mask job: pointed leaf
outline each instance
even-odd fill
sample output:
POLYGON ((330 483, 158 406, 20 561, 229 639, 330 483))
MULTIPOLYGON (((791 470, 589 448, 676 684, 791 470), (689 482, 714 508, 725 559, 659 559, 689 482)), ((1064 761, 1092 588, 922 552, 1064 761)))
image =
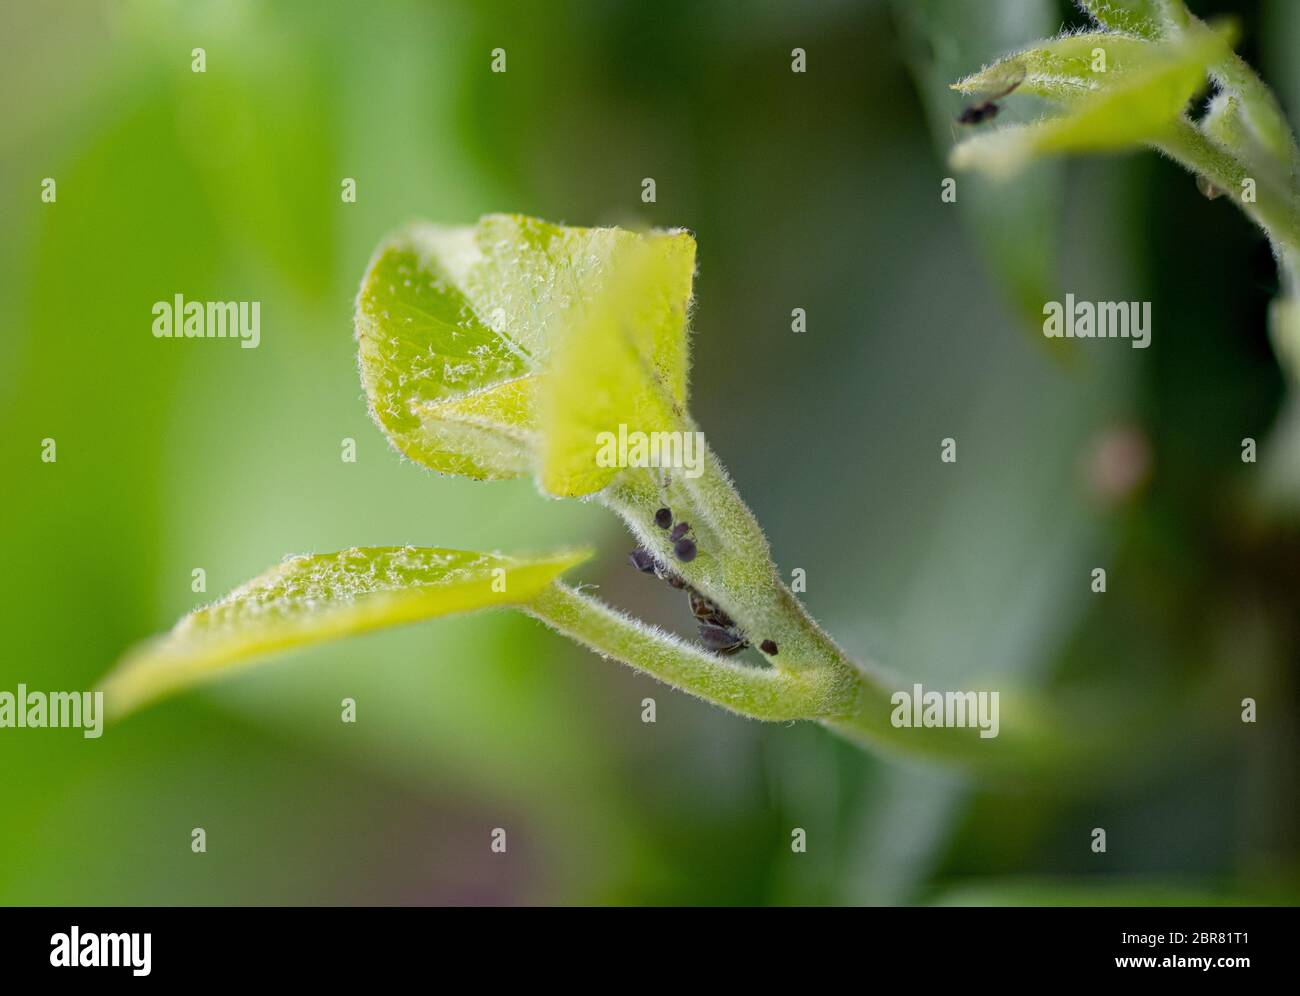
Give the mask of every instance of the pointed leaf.
POLYGON ((955 147, 951 159, 956 168, 978 168, 998 177, 1010 176, 1036 157, 1055 154, 1120 150, 1158 141, 1177 127, 1192 95, 1206 83, 1207 66, 1227 50, 1227 30, 1153 48, 1151 64, 1128 73, 1117 82, 1074 104, 1066 114, 1024 126, 1008 127, 984 133, 955 147))
POLYGON ((671 362, 679 341, 683 341, 694 263, 694 241, 687 232, 659 235, 653 242, 629 244, 621 253, 604 287, 556 331, 551 367, 542 385, 543 440, 539 482, 544 491, 563 498, 591 494, 605 487, 620 469, 599 460, 602 434, 672 432, 684 428, 684 368, 671 362))
POLYGON ((221 599, 186 616, 169 633, 142 644, 127 654, 102 684, 109 713, 118 716, 200 681, 218 677, 269 654, 369 631, 477 609, 528 602, 563 572, 588 557, 583 551, 531 558, 432 548, 383 547, 350 549, 337 553, 291 557, 221 599))
POLYGON ((953 89, 970 94, 1000 94, 1007 90, 1039 96, 1060 103, 1074 102, 1121 81, 1125 75, 1150 64, 1158 48, 1147 40, 1109 33, 1083 33, 1067 35, 1042 42, 1007 56, 952 85, 953 89))

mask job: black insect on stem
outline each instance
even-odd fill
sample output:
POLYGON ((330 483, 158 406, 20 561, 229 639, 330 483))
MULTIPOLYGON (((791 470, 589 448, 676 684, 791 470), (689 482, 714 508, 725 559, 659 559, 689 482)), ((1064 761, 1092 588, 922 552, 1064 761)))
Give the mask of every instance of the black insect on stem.
POLYGON ((643 548, 638 547, 629 553, 629 561, 634 568, 643 573, 656 573, 656 562, 652 554, 643 548))
POLYGON ((651 552, 639 546, 629 554, 629 561, 634 568, 643 573, 652 574, 664 581, 671 587, 681 590, 687 587, 686 582, 678 575, 659 562, 651 552))
POLYGON ((994 119, 1000 111, 997 101, 1008 95, 1024 81, 1025 71, 1023 66, 1016 65, 1011 67, 1009 73, 1006 77, 1003 88, 987 95, 981 100, 964 108, 956 120, 959 124, 968 126, 977 125, 994 119))
POLYGON ((689 587, 683 578, 675 573, 664 568, 657 568, 655 572, 657 576, 671 587, 679 590, 683 590, 689 587))
POLYGON ((721 654, 728 655, 733 654, 750 645, 743 635, 733 628, 717 626, 709 623, 700 623, 698 628, 701 640, 709 649, 721 654))
POLYGON ((662 529, 667 529, 672 525, 673 517, 669 508, 661 507, 655 513, 654 520, 657 526, 662 529))
POLYGON ((680 521, 673 527, 669 538, 674 544, 674 555, 683 562, 690 562, 695 558, 697 551, 696 543, 687 536, 690 526, 688 522, 680 521))
POLYGON ((963 109, 957 120, 959 124, 968 126, 980 124, 995 118, 999 111, 999 105, 990 100, 970 105, 963 109))
POLYGON ((735 623, 718 604, 692 587, 688 592, 688 601, 695 619, 726 628, 734 627, 735 623))
POLYGON ((729 655, 750 646, 748 639, 727 613, 715 602, 696 589, 688 588, 688 600, 693 614, 696 619, 701 640, 707 646, 716 652, 729 655))
POLYGON ((778 646, 776 642, 770 639, 761 641, 760 648, 762 652, 770 656, 775 656, 778 652, 778 646))
MULTIPOLYGON (((691 612, 697 623, 700 638, 707 648, 717 653, 728 655, 733 654, 751 645, 745 635, 720 605, 690 585, 679 575, 658 561, 650 551, 639 547, 629 554, 629 561, 638 571, 654 574, 672 587, 686 591, 691 612)), ((683 544, 690 544, 693 550, 694 542, 683 538, 677 543, 678 549, 683 544)))

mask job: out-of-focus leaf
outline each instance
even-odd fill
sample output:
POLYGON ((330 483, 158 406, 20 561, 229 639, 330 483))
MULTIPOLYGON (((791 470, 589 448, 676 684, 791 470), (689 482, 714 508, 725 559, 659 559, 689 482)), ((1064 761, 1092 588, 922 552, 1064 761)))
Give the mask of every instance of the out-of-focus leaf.
POLYGON ((1123 32, 1153 40, 1163 37, 1171 31, 1187 25, 1190 16, 1182 0, 1077 0, 1079 6, 1099 24, 1114 31, 1123 32))
POLYGON ((109 713, 118 717, 163 696, 229 672, 269 654, 367 631, 478 609, 527 602, 563 572, 588 557, 586 552, 570 552, 546 557, 524 558, 455 550, 408 547, 352 548, 338 553, 292 557, 240 587, 221 600, 187 615, 168 633, 132 649, 102 684, 109 713))
POLYGON ((1283 367, 1290 375, 1295 386, 1300 387, 1300 298, 1290 296, 1279 298, 1272 302, 1270 313, 1270 327, 1274 348, 1283 367))
POLYGON ((1158 141, 1172 131, 1182 119, 1188 100, 1205 83, 1208 65, 1222 57, 1227 48, 1227 30, 1153 48, 1151 61, 1145 68, 1128 73, 1116 83, 1075 104, 1068 113, 1028 125, 1000 128, 970 139, 953 149, 952 163, 959 168, 975 168, 1003 178, 1013 175, 1036 157, 1077 152, 1115 151, 1158 141))
POLYGON ((1083 33, 1063 36, 1045 41, 1007 56, 952 85, 953 89, 966 94, 997 93, 1012 88, 1019 94, 1032 94, 1059 103, 1075 102, 1119 81, 1125 75, 1148 64, 1157 48, 1148 40, 1107 33, 1083 33))
POLYGON ((694 268, 694 239, 686 232, 637 234, 626 230, 570 228, 520 216, 491 215, 473 227, 411 226, 383 245, 373 259, 358 296, 356 320, 362 378, 374 418, 400 452, 433 470, 481 479, 516 477, 542 463, 554 494, 588 493, 602 485, 596 477, 560 470, 582 440, 594 454, 594 425, 616 431, 619 420, 648 432, 661 426, 648 410, 684 410, 688 368, 686 320, 694 268), (547 445, 541 446, 540 411, 546 410, 547 445), (555 366, 560 387, 545 387, 555 366))
MULTIPOLYGON (((1295 153, 1291 128, 1273 92, 1245 60, 1228 50, 1209 67, 1212 76, 1223 89, 1239 98, 1239 110, 1255 141, 1266 149, 1276 164, 1281 164, 1288 172, 1295 153)), ((1126 32, 1151 40, 1173 37, 1185 32, 1192 35, 1206 30, 1205 25, 1192 16, 1182 0, 1079 0, 1079 5, 1101 25, 1112 30, 1126 32)))

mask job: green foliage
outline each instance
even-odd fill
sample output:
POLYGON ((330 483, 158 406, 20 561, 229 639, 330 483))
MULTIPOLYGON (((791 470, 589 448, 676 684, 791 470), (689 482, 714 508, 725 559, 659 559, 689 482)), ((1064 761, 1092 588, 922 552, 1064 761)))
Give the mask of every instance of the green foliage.
POLYGON ((577 235, 552 240, 565 247, 552 272, 572 302, 553 325, 551 363, 543 380, 543 438, 537 481, 544 492, 564 498, 597 493, 613 480, 619 469, 597 464, 597 439, 602 432, 617 435, 621 426, 646 433, 685 430, 687 358, 686 323, 694 266, 695 242, 688 233, 669 233, 640 237, 609 229, 579 230, 577 235), (600 260, 590 271, 584 271, 579 261, 600 260))
POLYGON ((270 654, 359 633, 477 609, 524 603, 535 596, 561 573, 588 557, 584 552, 541 558, 524 558, 432 548, 354 548, 333 554, 293 556, 217 601, 184 617, 170 632, 131 651, 101 685, 110 715, 119 716, 198 682, 215 678, 270 654))
POLYGON ((686 400, 687 363, 686 318, 694 266, 694 241, 687 232, 637 234, 617 229, 568 228, 518 216, 493 215, 470 228, 414 224, 388 241, 373 258, 358 295, 356 321, 362 377, 373 416, 400 453, 434 470, 479 479, 508 478, 535 471, 543 490, 564 498, 592 493, 608 484, 615 470, 596 466, 596 433, 626 424, 646 432, 677 428, 686 400))
POLYGON ((415 548, 356 549, 332 556, 294 558, 182 621, 171 633, 128 655, 104 685, 114 715, 270 653, 392 625, 498 605, 515 605, 575 640, 715 704, 756 719, 812 719, 865 744, 903 744, 922 754, 994 768, 1039 766, 1058 752, 1028 708, 1010 719, 996 744, 968 730, 899 731, 889 723, 889 693, 881 678, 850 660, 808 615, 777 574, 761 530, 713 453, 706 453, 700 476, 597 464, 597 435, 609 431, 694 431, 687 409, 687 320, 694 272, 695 242, 687 232, 637 234, 617 229, 567 228, 525 217, 493 215, 471 228, 413 225, 380 246, 363 280, 355 313, 361 372, 373 417, 398 451, 431 469, 483 479, 516 476, 532 470, 543 492, 562 497, 594 496, 622 516, 646 548, 731 616, 766 657, 765 667, 733 660, 687 644, 553 581, 582 555, 533 560, 415 548), (677 560, 668 533, 653 522, 656 509, 666 502, 691 526, 700 554, 688 561, 677 560), (500 567, 510 580, 503 592, 490 583, 500 567))
MULTIPOLYGON (((7 5, 6 144, 4 310, 6 603, 17 607, 1 687, 91 688, 124 647, 293 552, 400 543, 531 552, 598 538, 603 555, 564 579, 605 582, 631 613, 689 624, 682 597, 628 571, 607 488, 590 502, 538 500, 531 461, 515 481, 442 480, 392 455, 370 420, 341 322, 386 230, 415 215, 463 224, 505 206, 578 221, 636 214, 652 224, 699 226, 691 406, 769 531, 781 568, 808 567, 810 606, 843 644, 937 687, 1038 686, 1055 703, 1065 680, 1123 674, 1081 717, 1085 727, 1135 701, 1133 731, 1148 729, 1149 678, 1175 686, 1219 666, 1262 687, 1287 670, 1286 615, 1223 625, 1239 606, 1249 572, 1285 596, 1289 545, 1256 532, 1270 558, 1246 557, 1224 491, 1252 475, 1206 429, 1260 436, 1279 392, 1238 316, 1256 267, 1216 243, 1237 221, 1227 197, 1186 210, 1193 188, 1148 196, 1169 169, 1072 171, 1061 156, 1034 162, 1007 189, 963 173, 958 203, 941 205, 916 106, 899 77, 899 46, 912 13, 934 12, 920 91, 938 148, 950 147, 963 98, 949 83, 1057 29, 1060 0, 897 0, 892 21, 876 3, 819 6, 806 75, 790 75, 778 37, 806 40, 809 5, 769 5, 739 22, 716 3, 608 11, 595 4, 371 4, 363 19, 317 4, 200 4, 156 0, 111 5, 115 16, 50 17, 40 5, 7 5), (1122 276, 1125 295, 1205 302, 1155 350, 1130 357, 1084 347, 1070 370, 1043 363, 1041 324, 1041 302, 1061 295, 1054 259, 1066 245, 1070 278, 1122 276), (1159 483, 1176 492, 1176 515, 1149 490, 1120 514, 1097 514, 1075 471, 1099 420, 1128 413, 1152 434, 1159 483), (258 351, 159 347, 140 322, 143 304, 177 290, 199 297, 260 297, 268 323, 258 351), (1077 578, 1128 550, 1122 597, 1080 599, 1077 578), (962 442, 958 468, 931 458, 935 419, 962 442), (1033 334, 1018 342, 995 300, 1002 284, 1033 334), (635 203, 640 164, 659 178, 660 204, 635 203), (795 302, 808 309, 809 334, 792 339, 781 318, 795 302), (32 461, 32 440, 58 435, 59 464, 32 461), (59 205, 40 204, 30 179, 58 176, 59 205), (489 75, 487 51, 509 46, 510 74, 489 75), (1133 543, 1155 528, 1178 563, 1133 543), (1224 513, 1225 535, 1188 511, 1205 503, 1224 513), (189 48, 208 45, 209 73, 189 73, 189 48), (338 202, 342 176, 358 178, 359 202, 338 202), (355 437, 358 463, 340 463, 334 443, 355 437), (1194 483, 1175 466, 1189 452, 1203 460, 1194 483), (207 568, 209 595, 190 594, 193 567, 207 568), (1180 218, 1205 236, 1168 241, 1180 218)), ((485 812, 527 827, 517 859, 481 865, 472 894, 495 902, 910 903, 976 876, 1087 873, 1072 841, 1081 810, 1125 821, 1125 880, 1140 888, 1176 838, 1183 885, 1239 892, 1288 828, 1288 808, 1258 804, 1288 787, 1272 723, 1238 737, 1180 709, 1165 734, 1183 762, 1118 756, 1099 785, 1071 778, 971 808, 959 775, 860 753, 814 724, 745 722, 662 689, 513 611, 492 611, 284 652, 271 666, 172 698, 89 742, 74 733, 0 735, 9 819, 1 821, 0 895, 7 904, 396 903, 411 901, 411 856, 472 851, 485 812), (194 820, 242 849, 238 861, 196 859, 181 838, 194 820), (1255 795, 1212 777, 1243 748, 1255 795), (1138 766, 1162 805, 1143 806, 1130 788, 1138 766), (342 726, 335 706, 345 694, 360 701, 360 722, 342 726), (791 858, 786 829, 809 827, 809 853, 791 858), (640 697, 658 697, 658 725, 635 722, 640 697), (123 855, 148 861, 152 874, 125 877, 123 855), (577 823, 592 847, 569 847, 577 823)), ((1300 42, 1293 0, 1230 1, 1286 106, 1300 108, 1300 88, 1281 89, 1300 42)), ((424 862, 419 892, 428 901, 465 898, 464 861, 424 862)), ((752 650, 723 661, 680 639, 710 674, 776 675, 752 650)), ((1043 102, 1015 91, 998 122, 1034 119, 1043 102)), ((661 646, 627 632, 649 664, 661 646)), ((696 568, 722 542, 711 525, 696 568)))
POLYGON ((953 152, 953 164, 960 168, 979 168, 999 176, 1013 175, 1035 156, 1081 152, 1122 150, 1161 140, 1176 127, 1190 98, 1205 82, 1207 65, 1227 50, 1219 36, 1207 32, 1193 39, 1161 44, 1097 34, 1064 37, 1029 50, 953 86, 967 92, 991 89, 1015 70, 1024 74, 1024 87, 1063 106, 1065 113, 1028 125, 994 129, 960 144, 953 152), (1119 58, 1111 71, 1112 46, 1119 58), (1092 65, 1108 67, 1093 72, 1092 65))

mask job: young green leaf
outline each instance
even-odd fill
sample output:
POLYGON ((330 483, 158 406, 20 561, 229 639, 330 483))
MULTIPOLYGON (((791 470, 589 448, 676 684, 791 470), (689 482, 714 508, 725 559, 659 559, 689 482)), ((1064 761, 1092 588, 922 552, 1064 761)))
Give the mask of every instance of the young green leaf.
POLYGON ((999 94, 1010 89, 1018 93, 1031 94, 1059 103, 1072 103, 1119 82, 1129 73, 1149 65, 1158 49, 1149 40, 1108 33, 1081 33, 1062 36, 1042 42, 1007 56, 952 85, 952 89, 969 94, 999 94))
POLYGON ((432 548, 383 547, 350 549, 337 553, 291 557, 221 599, 186 616, 169 632, 131 650, 102 684, 109 713, 119 717, 145 704, 199 682, 224 675, 269 654, 364 632, 477 609, 527 603, 563 572, 590 556, 582 551, 532 558, 432 548))
POLYGON ((694 241, 687 232, 658 236, 653 241, 628 243, 618 254, 604 285, 555 330, 551 364, 542 386, 542 443, 539 482, 544 492, 561 497, 583 496, 603 489, 620 470, 611 460, 600 460, 601 437, 618 438, 621 427, 629 432, 654 433, 685 428, 685 333, 694 262, 694 241))
POLYGON ((1227 48, 1228 31, 1206 32, 1184 40, 1153 47, 1146 66, 1130 71, 1113 84, 1072 105, 1067 113, 1025 126, 1001 128, 972 138, 953 149, 952 162, 959 168, 977 168, 999 177, 1011 176, 1035 157, 1076 152, 1114 151, 1161 141, 1182 123, 1188 100, 1206 83, 1208 64, 1222 57, 1227 48))
POLYGON ((377 251, 364 278, 355 309, 361 375, 373 417, 400 453, 437 471, 484 479, 516 476, 529 468, 527 438, 532 429, 533 410, 520 403, 518 384, 536 369, 537 335, 474 307, 463 284, 463 271, 477 252, 474 229, 415 225, 394 236, 377 251), (468 395, 475 418, 452 406, 468 395))
POLYGON ((1079 6, 1099 24, 1113 31, 1123 32, 1156 41, 1177 29, 1186 26, 1191 18, 1182 0, 1077 0, 1079 6))
MULTIPOLYGON (((383 244, 370 264, 358 296, 356 314, 361 373, 373 417, 401 453, 434 470, 482 479, 518 476, 538 466, 542 408, 549 410, 548 431, 575 437, 572 416, 581 416, 583 432, 614 417, 636 416, 652 394, 677 411, 684 410, 688 369, 686 318, 694 266, 694 240, 685 232, 639 234, 618 229, 569 228, 521 216, 491 215, 470 228, 415 224, 383 244), (562 388, 543 391, 558 355, 562 388), (593 397, 625 401, 614 408, 591 406, 593 397)), ((555 476, 558 494, 584 493, 592 482, 555 476)), ((559 446, 547 443, 547 465, 560 466, 556 453, 571 454, 573 438, 559 446)))

